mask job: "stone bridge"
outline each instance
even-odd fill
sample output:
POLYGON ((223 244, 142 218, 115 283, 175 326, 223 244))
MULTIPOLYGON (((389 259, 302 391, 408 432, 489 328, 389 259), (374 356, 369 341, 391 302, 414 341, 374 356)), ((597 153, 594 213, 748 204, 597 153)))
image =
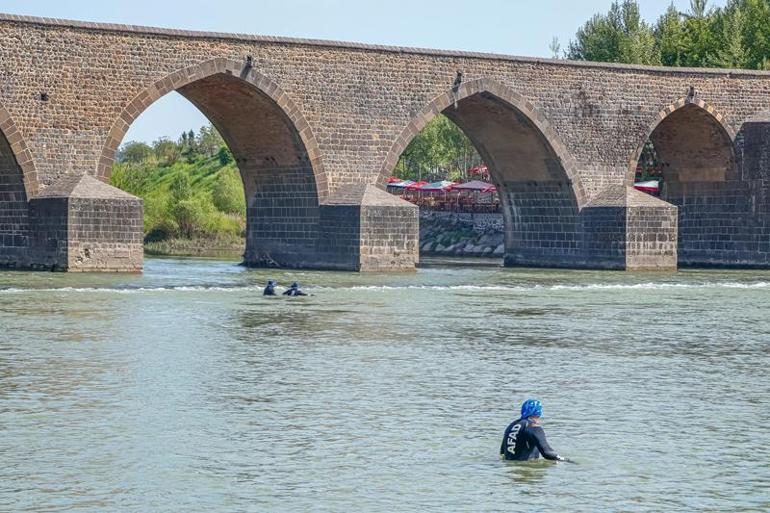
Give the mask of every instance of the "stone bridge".
POLYGON ((770 73, 747 71, 675 69, 561 61, 234 34, 196 32, 0 15, 0 264, 6 267, 96 271, 134 271, 142 267, 142 201, 107 185, 116 152, 133 120, 163 95, 176 90, 199 108, 221 132, 236 158, 245 186, 248 213, 245 264, 374 271, 413 269, 418 258, 418 216, 416 207, 386 193, 383 186, 408 142, 435 116, 443 112, 469 136, 491 169, 504 209, 507 265, 613 269, 674 269, 677 265, 770 267, 770 207, 768 189, 770 118, 770 73), (661 200, 630 189, 641 149, 650 139, 667 165, 661 200))

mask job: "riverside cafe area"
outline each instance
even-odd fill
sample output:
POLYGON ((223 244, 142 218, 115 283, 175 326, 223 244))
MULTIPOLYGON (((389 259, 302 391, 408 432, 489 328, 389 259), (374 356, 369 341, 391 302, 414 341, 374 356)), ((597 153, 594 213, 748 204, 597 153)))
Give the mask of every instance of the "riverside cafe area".
MULTIPOLYGON (((497 187, 493 184, 486 181, 475 179, 463 182, 443 180, 435 182, 404 180, 397 177, 389 177, 387 184, 387 191, 420 207, 429 210, 468 213, 501 213, 497 187)), ((656 196, 660 196, 660 180, 647 180, 634 183, 634 188, 643 192, 656 196)), ((479 174, 489 174, 485 166, 479 166, 468 170, 468 175, 479 174)))

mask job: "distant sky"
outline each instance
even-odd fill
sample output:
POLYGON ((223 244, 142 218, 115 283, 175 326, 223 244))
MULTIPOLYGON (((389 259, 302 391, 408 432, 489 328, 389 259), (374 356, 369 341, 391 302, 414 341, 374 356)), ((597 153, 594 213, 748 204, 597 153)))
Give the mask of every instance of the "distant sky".
MULTIPOLYGON (((102 0, 0 0, 0 12, 60 18, 187 29, 340 40, 379 44, 488 52, 540 57, 550 57, 549 46, 553 37, 558 37, 564 49, 580 26, 596 12, 607 12, 612 0, 293 0, 102 0)), ((177 93, 171 93, 154 104, 133 124, 125 140, 151 141, 162 136, 177 137, 182 131, 208 124, 206 118, 177 93)), ((651 23, 666 9, 672 0, 639 0, 643 15, 651 23)), ((687 10, 690 0, 673 0, 680 10, 687 10)), ((724 5, 725 0, 712 0, 712 6, 724 5)))

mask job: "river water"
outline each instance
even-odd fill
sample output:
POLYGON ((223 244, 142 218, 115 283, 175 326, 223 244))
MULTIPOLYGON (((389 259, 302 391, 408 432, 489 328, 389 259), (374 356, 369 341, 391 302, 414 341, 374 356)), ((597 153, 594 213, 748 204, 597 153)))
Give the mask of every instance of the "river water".
POLYGON ((223 261, 148 259, 143 276, 0 272, 0 511, 155 512, 396 512, 512 511, 573 512, 757 512, 770 510, 770 272, 685 271, 672 275, 478 268, 428 268, 407 276, 248 270, 223 261), (532 396, 544 401, 544 425, 552 446, 579 464, 526 463, 508 464, 497 459, 502 433, 523 400, 532 396), (313 295, 306 298, 262 298, 261 287, 270 276, 285 284, 297 278, 313 295))

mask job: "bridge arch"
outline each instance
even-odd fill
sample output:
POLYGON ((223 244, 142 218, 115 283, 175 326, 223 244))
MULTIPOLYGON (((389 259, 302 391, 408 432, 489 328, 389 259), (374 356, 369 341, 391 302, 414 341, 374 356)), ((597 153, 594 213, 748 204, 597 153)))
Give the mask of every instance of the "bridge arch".
POLYGON ((664 173, 664 183, 719 182, 738 178, 735 145, 736 134, 721 112, 712 105, 696 96, 687 96, 679 99, 663 109, 657 114, 646 130, 644 138, 637 147, 631 157, 626 177, 627 186, 633 184, 638 164, 647 141, 651 141, 661 159, 667 164, 664 173))
POLYGON ((156 81, 137 95, 123 110, 113 123, 102 149, 96 172, 98 179, 108 181, 117 151, 132 122, 154 102, 171 91, 176 91, 198 108, 218 130, 232 152, 243 181, 247 208, 246 246, 245 263, 253 265, 279 265, 291 267, 304 265, 302 259, 314 254, 320 216, 320 204, 328 195, 327 178, 313 131, 298 107, 281 87, 246 63, 220 58, 216 58, 175 72, 156 81))
POLYGON ((192 85, 215 76, 230 77, 250 86, 255 92, 271 101, 276 112, 283 116, 294 131, 312 167, 319 197, 322 199, 328 196, 328 187, 326 175, 315 136, 310 126, 297 106, 278 84, 256 70, 236 61, 223 58, 215 58, 166 75, 159 79, 136 95, 132 101, 127 104, 112 125, 102 149, 96 172, 96 176, 104 180, 108 179, 119 147, 132 123, 153 103, 170 92, 176 91, 186 97, 201 110, 220 131, 229 145, 227 123, 208 108, 204 99, 190 97, 194 91, 192 85))
POLYGON ((747 232, 752 208, 748 183, 741 180, 736 148, 736 133, 720 111, 703 99, 691 95, 680 99, 661 110, 650 124, 643 140, 631 158, 626 181, 632 183, 645 145, 650 141, 655 156, 661 167, 659 178, 662 182, 659 198, 677 207, 677 258, 679 266, 725 263, 743 258, 745 248, 751 247, 753 236, 747 232))
POLYGON ((0 105, 0 266, 10 265, 14 266, 25 261, 29 243, 30 220, 28 199, 37 192, 38 185, 36 172, 31 153, 9 113, 0 105))
POLYGON ((400 156, 414 137, 435 117, 442 113, 457 125, 471 141, 489 168, 492 179, 497 187, 504 220, 506 265, 547 266, 579 266, 583 239, 580 212, 587 199, 575 162, 543 113, 528 100, 501 83, 487 77, 462 83, 455 91, 451 89, 437 96, 409 122, 392 146, 378 176, 379 183, 383 183, 395 167, 400 156))
POLYGON ((478 135, 451 115, 455 103, 459 104, 464 100, 474 97, 482 97, 498 102, 509 109, 511 113, 519 114, 523 123, 530 124, 532 129, 538 132, 545 147, 552 152, 565 174, 565 179, 572 188, 577 203, 582 206, 587 198, 574 160, 543 112, 523 96, 498 81, 488 78, 482 78, 463 82, 456 92, 450 89, 437 96, 409 121, 390 149, 380 171, 377 183, 384 183, 398 162, 400 156, 415 136, 434 118, 441 113, 447 114, 468 136, 481 152, 484 152, 484 143, 478 135))
POLYGON ((8 148, 16 164, 20 169, 22 173, 24 186, 27 198, 33 197, 39 190, 39 184, 38 177, 32 154, 15 122, 8 111, 0 104, 0 137, 4 138, 8 148))

